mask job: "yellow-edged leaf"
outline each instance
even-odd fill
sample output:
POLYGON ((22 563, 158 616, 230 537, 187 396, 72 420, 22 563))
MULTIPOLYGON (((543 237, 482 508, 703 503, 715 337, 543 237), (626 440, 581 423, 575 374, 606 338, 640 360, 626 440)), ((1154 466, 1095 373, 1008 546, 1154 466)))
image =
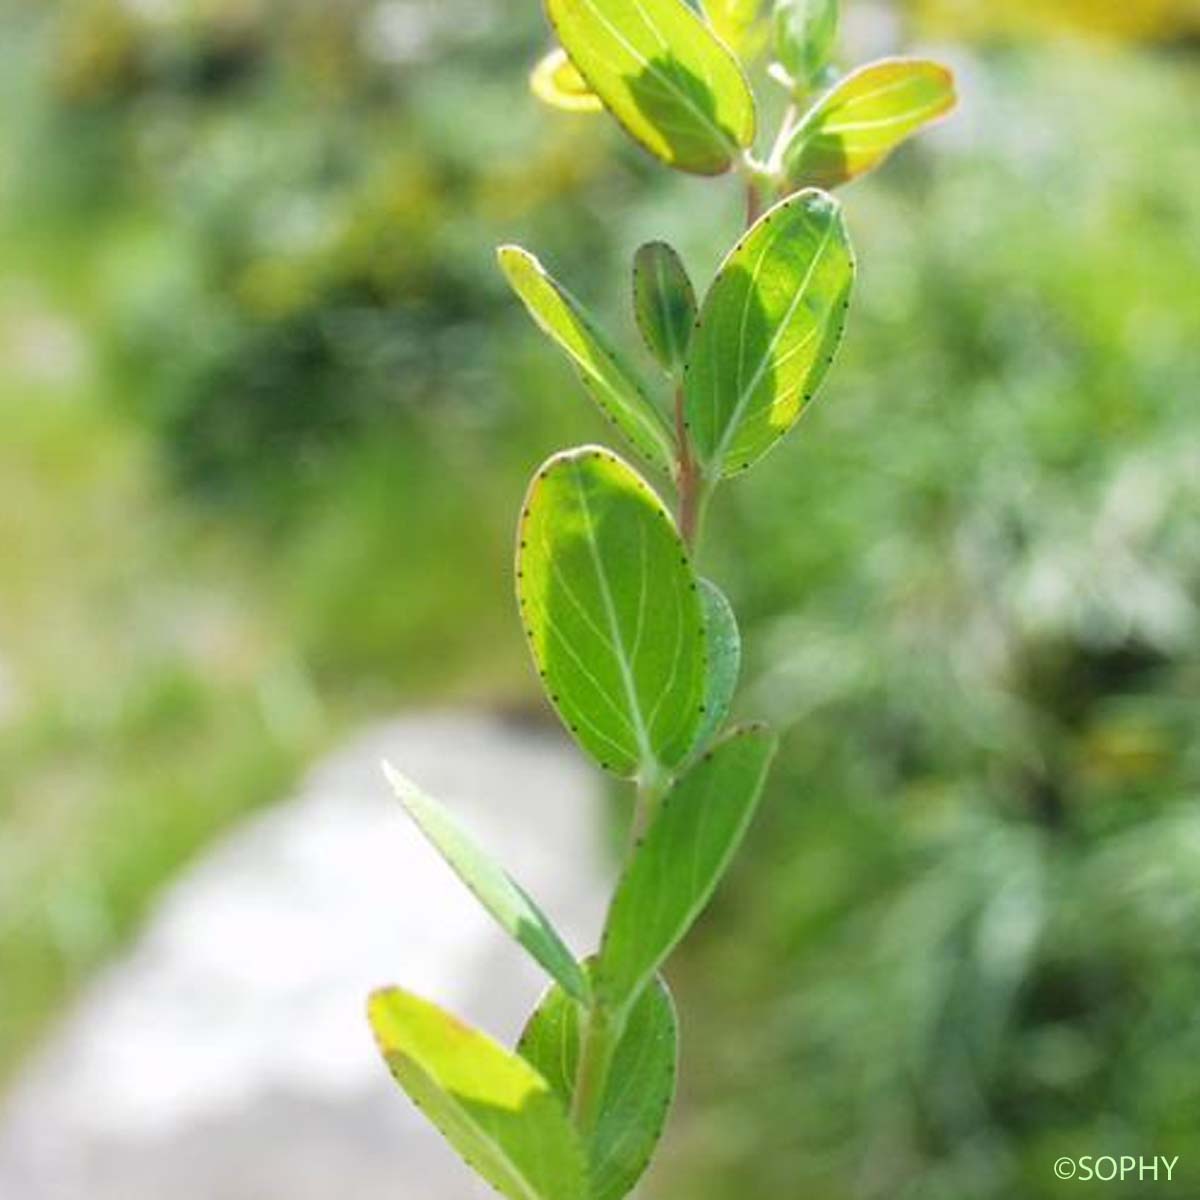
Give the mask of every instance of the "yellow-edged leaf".
POLYGON ((525 1060, 433 1004, 395 987, 372 994, 367 1011, 381 1054, 398 1083, 463 1158, 477 1172, 509 1200, 590 1200, 584 1151, 557 1095, 539 1072, 525 1060))
POLYGON ((536 97, 551 107, 566 111, 580 113, 598 113, 603 111, 603 104, 590 88, 561 48, 556 48, 544 56, 536 65, 530 75, 530 89, 536 97))
POLYGON ((697 328, 691 339, 684 377, 684 408, 687 426, 698 460, 710 480, 736 473, 758 461, 795 423, 827 373, 842 334, 856 264, 839 203, 825 191, 805 190, 784 200, 765 213, 726 258, 703 303, 697 328))
POLYGON ((643 382, 625 361, 580 302, 547 271, 535 256, 517 246, 503 246, 497 251, 501 270, 539 328, 571 359, 582 385, 605 415, 650 463, 669 475, 673 470, 675 454, 674 434, 660 410, 654 405, 643 382))
POLYGON ((533 479, 523 508, 517 557, 518 595, 527 638, 547 694, 576 740, 601 766, 623 777, 656 777, 680 764, 692 749, 703 720, 707 669, 706 629, 697 580, 673 520, 658 496, 632 468, 608 450, 592 446, 565 451, 551 458, 533 479))
POLYGON ((949 112, 957 102, 953 72, 936 62, 912 59, 890 59, 868 64, 844 78, 810 110, 791 137, 782 157, 785 174, 790 186, 833 188, 874 169, 900 144, 917 131, 949 112))
POLYGON ((753 95, 737 60, 706 24, 683 0, 544 0, 557 37, 588 86, 633 138, 670 166, 686 172, 709 175, 726 172, 743 148, 752 144, 757 123, 753 95))

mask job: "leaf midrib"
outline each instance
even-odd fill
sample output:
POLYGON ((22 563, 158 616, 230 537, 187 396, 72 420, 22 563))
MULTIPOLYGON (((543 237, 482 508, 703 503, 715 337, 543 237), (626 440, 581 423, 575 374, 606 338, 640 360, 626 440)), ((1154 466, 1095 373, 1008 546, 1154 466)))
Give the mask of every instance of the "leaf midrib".
MULTIPOLYGON (((531 256, 531 266, 556 296, 567 312, 578 324, 579 330, 594 346, 605 366, 603 370, 567 348, 580 369, 608 394, 656 445, 669 463, 673 448, 668 430, 658 411, 648 404, 644 408, 628 398, 630 392, 641 398, 642 388, 607 342, 607 338, 596 328, 575 296, 531 256)), ((557 339, 562 336, 559 332, 548 326, 544 331, 557 339)))
MULTIPOLYGON (((746 408, 774 355, 778 343, 794 317, 796 311, 814 276, 816 269, 832 238, 837 222, 836 216, 830 220, 820 243, 811 260, 804 279, 797 289, 784 317, 779 323, 762 357, 748 386, 741 391, 732 414, 716 447, 709 464, 720 468, 746 408)), ((757 285, 758 271, 748 287, 753 290, 757 285)))
MULTIPOLYGON (((628 41, 618 28, 609 20, 593 0, 583 0, 584 5, 590 10, 613 37, 643 68, 649 71, 694 115, 701 125, 716 135, 717 139, 731 156, 736 156, 739 146, 737 140, 729 135, 723 127, 710 120, 706 113, 665 73, 628 41)), ((664 42, 660 32, 639 4, 638 8, 648 28, 669 52, 669 46, 664 42)), ((716 91, 714 87, 713 94, 716 101, 716 91)))
MULTIPOLYGON (((445 1100, 447 1111, 453 1117, 487 1149, 496 1173, 508 1179, 522 1194, 521 1200, 559 1200, 559 1197, 549 1197, 537 1187, 522 1168, 518 1166, 494 1135, 485 1128, 453 1091, 445 1086, 413 1055, 397 1048, 388 1052, 418 1073, 431 1091, 445 1100)), ((581 1171, 584 1165, 580 1162, 576 1164, 581 1171)), ((572 1194, 579 1197, 578 1190, 572 1194)))
POLYGON ((584 517, 585 536, 610 630, 628 706, 641 756, 641 768, 655 769, 657 760, 650 746, 649 737, 632 673, 608 579, 596 542, 594 524, 579 462, 572 463, 572 473, 581 510, 584 517))

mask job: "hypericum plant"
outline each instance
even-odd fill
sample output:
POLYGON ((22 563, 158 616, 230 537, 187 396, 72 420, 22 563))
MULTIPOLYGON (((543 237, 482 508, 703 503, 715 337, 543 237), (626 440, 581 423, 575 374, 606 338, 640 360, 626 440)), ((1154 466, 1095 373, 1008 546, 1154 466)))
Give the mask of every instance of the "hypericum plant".
POLYGON ((753 815, 775 749, 776 737, 761 724, 723 730, 739 671, 740 641, 735 617, 718 587, 695 571, 705 506, 721 481, 753 465, 793 426, 825 377, 841 338, 856 265, 840 206, 827 190, 876 167, 901 140, 954 106, 953 76, 934 62, 888 58, 838 79, 831 65, 838 21, 837 0, 778 0, 769 14, 759 0, 709 0, 700 14, 680 0, 545 0, 560 45, 532 73, 535 94, 566 110, 609 111, 644 148, 677 170, 713 176, 735 169, 746 179, 748 229, 728 254, 699 307, 680 257, 663 241, 642 246, 634 256, 633 295, 637 324, 665 379, 650 388, 577 301, 525 249, 501 247, 499 264, 536 323, 570 358, 586 390, 649 466, 674 486, 677 517, 636 469, 605 448, 586 446, 557 453, 536 472, 521 511, 516 559, 518 605, 535 664, 551 703, 585 753, 637 790, 629 848, 596 955, 580 962, 529 896, 481 850, 438 803, 392 769, 388 777, 415 822, 486 908, 554 980, 513 1052, 426 1001, 394 987, 373 994, 368 1015, 393 1076, 474 1169, 510 1200, 617 1200, 632 1190, 651 1159, 673 1097, 677 1055, 677 1017, 660 969, 711 897, 753 815), (788 92, 786 112, 765 159, 755 154, 757 109, 744 69, 771 43, 775 54, 767 73, 788 92))

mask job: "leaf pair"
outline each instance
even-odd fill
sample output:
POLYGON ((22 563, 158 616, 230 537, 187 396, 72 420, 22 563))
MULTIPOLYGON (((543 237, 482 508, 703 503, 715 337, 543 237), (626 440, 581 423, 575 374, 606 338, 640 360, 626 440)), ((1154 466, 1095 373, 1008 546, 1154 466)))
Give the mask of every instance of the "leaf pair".
POLYGON ((678 1027, 669 993, 656 972, 710 898, 742 838, 758 800, 774 748, 774 737, 758 728, 734 732, 691 768, 667 795, 619 885, 608 917, 600 957, 586 968, 577 964, 547 919, 519 886, 487 857, 439 804, 389 768, 389 778, 416 823, 488 910, 557 979, 527 1024, 515 1055, 430 1003, 398 989, 384 989, 370 998, 369 1015, 381 1052, 397 1081, 475 1171, 512 1200, 618 1200, 632 1188, 650 1160, 674 1092, 678 1027), (619 1031, 597 1122, 585 1139, 568 1120, 581 1051, 582 1013, 601 1004, 619 1031))
MULTIPOLYGON (((841 337, 856 268, 840 205, 826 193, 808 189, 784 200, 762 216, 725 259, 696 316, 692 286, 676 254, 662 242, 643 246, 635 260, 635 312, 648 345, 668 372, 682 372, 684 426, 694 454, 710 482, 746 469, 760 458, 792 427, 826 375, 841 337)), ((673 475, 677 450, 674 434, 642 384, 581 307, 526 251, 506 246, 499 251, 501 266, 538 325, 569 355, 585 385, 607 415, 652 464, 673 475)))
MULTIPOLYGON (((536 94, 555 106, 576 111, 608 109, 633 138, 671 167, 698 174, 723 174, 752 146, 757 128, 754 95, 730 47, 753 59, 763 42, 760 0, 707 0, 703 19, 681 0, 546 0, 547 14, 562 44, 537 66, 530 80, 536 94)), ((899 58, 870 63, 839 82, 809 111, 787 141, 778 165, 786 188, 836 187, 874 168, 907 137, 951 109, 956 101, 953 74, 936 62, 899 58)), ((838 31, 838 0, 776 0, 773 25, 775 55, 786 79, 803 93, 828 79, 838 31)))
POLYGON ((595 1132, 586 1138, 577 1132, 568 1117, 580 1053, 581 1017, 579 1006, 557 985, 546 994, 527 1024, 515 1053, 431 1003, 397 988, 382 989, 369 998, 368 1015, 379 1049, 395 1080, 470 1166, 509 1200, 619 1200, 631 1190, 646 1169, 662 1131, 675 1089, 679 1034, 674 1006, 665 984, 657 979, 632 1008, 617 1045, 595 1132))

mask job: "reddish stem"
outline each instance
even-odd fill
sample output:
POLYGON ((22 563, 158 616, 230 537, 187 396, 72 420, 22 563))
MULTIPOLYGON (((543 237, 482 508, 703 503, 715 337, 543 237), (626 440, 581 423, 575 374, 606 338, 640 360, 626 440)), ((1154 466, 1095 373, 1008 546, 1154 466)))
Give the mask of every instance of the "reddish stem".
POLYGON ((676 432, 679 449, 678 469, 679 523, 680 532, 689 550, 695 552, 703 506, 704 484, 703 476, 692 453, 689 433, 684 416, 684 394, 681 386, 676 392, 675 401, 676 432))
POLYGON ((757 221, 763 210, 763 201, 762 188, 752 179, 747 181, 746 196, 746 211, 745 224, 748 229, 757 221))

